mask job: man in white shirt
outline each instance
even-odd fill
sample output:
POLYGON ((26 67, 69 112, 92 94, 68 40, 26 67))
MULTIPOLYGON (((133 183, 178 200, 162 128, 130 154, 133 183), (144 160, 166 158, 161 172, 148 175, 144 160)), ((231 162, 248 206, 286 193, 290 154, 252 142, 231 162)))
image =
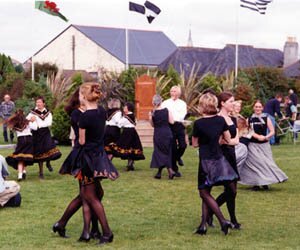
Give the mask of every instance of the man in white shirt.
POLYGON ((175 171, 176 177, 181 177, 181 173, 178 170, 177 161, 179 165, 184 166, 181 158, 184 153, 187 146, 185 138, 185 128, 183 124, 184 119, 187 113, 187 106, 185 102, 179 98, 181 94, 181 90, 179 86, 173 86, 170 90, 170 94, 171 98, 168 99, 163 102, 162 105, 163 108, 167 108, 172 115, 174 120, 174 124, 170 126, 173 134, 172 160, 172 169, 175 171))

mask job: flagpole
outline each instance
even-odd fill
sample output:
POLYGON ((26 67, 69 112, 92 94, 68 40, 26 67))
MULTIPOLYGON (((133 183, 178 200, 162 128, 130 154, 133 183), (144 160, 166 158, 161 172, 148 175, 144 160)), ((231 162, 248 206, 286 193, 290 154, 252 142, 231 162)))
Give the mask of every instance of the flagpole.
POLYGON ((236 16, 236 37, 235 54, 235 80, 237 79, 238 73, 238 51, 239 35, 239 7, 241 6, 237 5, 236 16))
POLYGON ((126 56, 125 61, 125 69, 128 70, 129 68, 129 39, 128 32, 128 28, 126 28, 125 31, 125 58, 126 56))
POLYGON ((35 72, 34 65, 34 57, 32 54, 31 63, 31 67, 32 73, 31 71, 32 75, 32 81, 34 81, 34 70, 35 72))

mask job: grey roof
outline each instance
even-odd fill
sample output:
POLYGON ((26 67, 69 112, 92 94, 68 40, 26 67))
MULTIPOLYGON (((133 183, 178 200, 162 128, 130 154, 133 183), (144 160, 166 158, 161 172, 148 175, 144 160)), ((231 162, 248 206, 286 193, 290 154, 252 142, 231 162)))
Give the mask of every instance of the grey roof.
MULTIPOLYGON (((159 66, 162 70, 166 70, 171 63, 179 73, 181 65, 185 73, 189 73, 193 64, 200 65, 200 69, 197 75, 202 75, 205 73, 210 72, 216 75, 226 75, 235 69, 235 45, 227 45, 222 49, 201 48, 185 47, 180 47, 168 58, 159 66)), ((241 45, 239 47, 239 68, 245 68, 262 66, 267 67, 282 67, 283 63, 283 54, 280 50, 274 49, 268 49, 254 48, 253 46, 241 45)))
MULTIPOLYGON (((238 67, 242 69, 244 68, 259 67, 259 66, 266 67, 282 67, 283 63, 283 52, 277 49, 270 49, 254 48, 253 46, 243 45, 238 45, 238 67)), ((235 67, 235 45, 226 45, 223 49, 219 51, 213 59, 211 63, 207 68, 207 70, 217 75, 225 75, 230 73, 235 67)))
POLYGON ((299 78, 300 76, 300 61, 298 61, 294 63, 293 64, 288 66, 284 68, 284 72, 285 76, 295 78, 299 78))
MULTIPOLYGON (((165 59, 177 49, 177 47, 163 32, 159 31, 154 31, 134 30, 128 29, 129 45, 129 64, 134 65, 158 65, 164 61, 165 59)), ((125 29, 119 28, 113 28, 99 27, 76 25, 72 25, 86 36, 118 59, 125 63, 126 59, 125 50, 125 29)))
POLYGON ((165 71, 168 69, 169 65, 173 65, 176 70, 180 73, 181 69, 183 70, 186 75, 188 75, 192 68, 194 64, 197 70, 198 66, 199 68, 198 75, 201 75, 205 73, 207 67, 210 63, 212 58, 216 55, 219 50, 218 49, 214 49, 195 47, 178 47, 178 49, 171 55, 160 65, 159 64, 159 68, 165 71))

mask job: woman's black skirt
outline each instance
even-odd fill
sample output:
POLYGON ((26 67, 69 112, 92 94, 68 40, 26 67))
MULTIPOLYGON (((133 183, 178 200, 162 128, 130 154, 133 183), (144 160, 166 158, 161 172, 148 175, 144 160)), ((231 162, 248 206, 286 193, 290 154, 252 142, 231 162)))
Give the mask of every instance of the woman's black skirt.
POLYGON ((61 157, 61 153, 57 147, 56 146, 54 141, 51 136, 51 134, 49 128, 41 128, 35 131, 32 131, 33 135, 33 142, 34 158, 34 162, 41 162, 46 161, 55 160, 61 157))
POLYGON ((70 174, 76 177, 80 176, 84 179, 101 178, 99 179, 107 178, 113 180, 117 179, 120 176, 117 170, 110 160, 108 159, 107 155, 102 146, 97 145, 93 144, 88 144, 90 145, 78 146, 74 147, 73 149, 67 157, 62 166, 59 172, 61 174, 70 174))
POLYGON ((107 125, 105 129, 104 142, 104 148, 107 154, 112 154, 112 144, 117 142, 120 137, 120 128, 116 126, 111 126, 107 125))
POLYGON ((122 159, 142 160, 146 159, 143 153, 143 149, 139 136, 136 131, 135 128, 123 128, 123 131, 117 143, 113 144, 112 147, 113 155, 122 159))

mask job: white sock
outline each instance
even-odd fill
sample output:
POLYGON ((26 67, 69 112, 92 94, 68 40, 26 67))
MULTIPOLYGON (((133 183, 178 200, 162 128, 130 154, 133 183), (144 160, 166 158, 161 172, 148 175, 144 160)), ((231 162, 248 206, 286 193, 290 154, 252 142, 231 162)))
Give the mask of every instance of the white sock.
POLYGON ((22 173, 18 173, 18 179, 22 179, 22 173))

